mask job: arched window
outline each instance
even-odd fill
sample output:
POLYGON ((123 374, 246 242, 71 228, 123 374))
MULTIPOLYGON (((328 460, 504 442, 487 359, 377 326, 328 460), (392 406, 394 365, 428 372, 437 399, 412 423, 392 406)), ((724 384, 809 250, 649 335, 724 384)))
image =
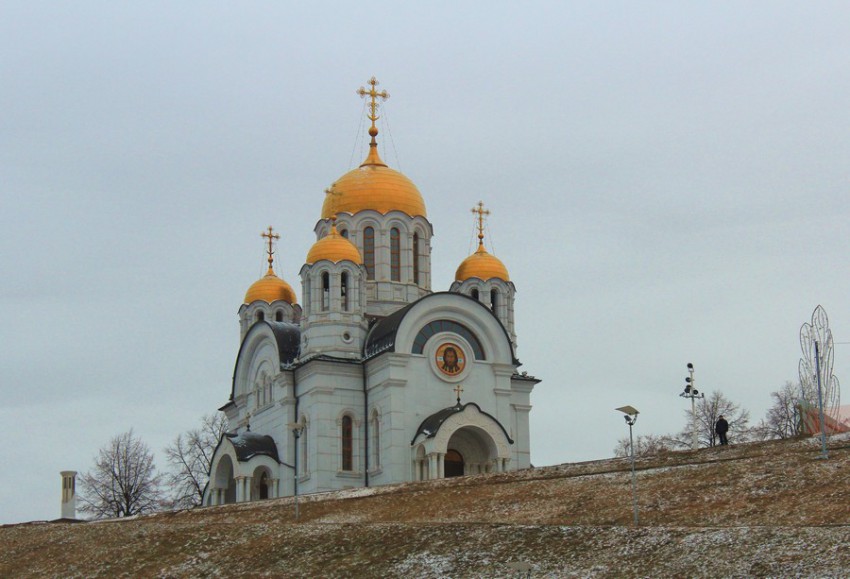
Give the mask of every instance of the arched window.
POLYGON ((380 424, 379 415, 377 411, 374 411, 372 417, 370 427, 370 433, 372 445, 372 451, 370 459, 371 464, 370 465, 371 469, 375 469, 380 467, 381 463, 380 424))
POLYGON ((282 310, 278 310, 275 315, 275 320, 278 322, 282 322, 283 320, 283 312, 282 310))
POLYGON ((328 271, 327 272, 322 273, 322 310, 325 311, 329 310, 330 304, 330 280, 328 271))
POLYGON ((400 233, 398 228, 392 228, 390 231, 390 254, 391 276, 391 281, 400 281, 400 233))
POLYGON ((349 238, 349 233, 347 229, 341 229, 339 232, 341 236, 347 239, 349 238))
POLYGON ((413 280, 415 284, 420 284, 419 258, 419 238, 418 233, 414 233, 413 238, 413 280))
POLYGON ((491 306, 491 310, 495 313, 497 308, 498 302, 498 298, 499 294, 497 290, 496 289, 492 289, 490 293, 491 306))
POLYGON ((348 280, 349 276, 347 272, 342 272, 341 277, 341 295, 342 307, 343 311, 349 311, 348 288, 348 280))
POLYGON ((259 322, 264 321, 264 312, 260 311, 256 313, 256 321, 259 322))
POLYGON ((364 228, 364 260, 367 272, 367 279, 371 280, 375 280, 375 235, 374 228, 370 227, 364 228))
POLYGON ((474 288, 474 289, 471 290, 471 297, 476 300, 479 300, 479 290, 474 288))
POLYGON ((345 415, 342 419, 341 433, 342 451, 341 460, 342 458, 342 471, 353 471, 353 423, 352 419, 349 415, 345 415))

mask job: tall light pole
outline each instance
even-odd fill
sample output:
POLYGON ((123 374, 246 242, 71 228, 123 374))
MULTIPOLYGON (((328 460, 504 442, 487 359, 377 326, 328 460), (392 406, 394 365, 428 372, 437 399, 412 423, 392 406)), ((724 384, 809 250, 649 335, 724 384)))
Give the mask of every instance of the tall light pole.
POLYGON ((679 397, 690 398, 691 402, 692 434, 692 450, 698 450, 698 436, 695 403, 695 399, 700 398, 704 398, 704 394, 700 393, 695 386, 694 367, 692 363, 687 364, 689 375, 685 380, 687 385, 682 393, 681 392, 679 397))
POLYGON ((294 448, 294 496, 295 518, 297 521, 299 518, 298 489, 298 478, 299 474, 298 469, 298 453, 299 439, 304 429, 305 425, 301 422, 295 422, 288 425, 293 433, 295 450, 294 448))
POLYGON ((630 405, 615 409, 625 414, 624 418, 629 427, 630 439, 631 470, 632 482, 633 505, 634 517, 634 523, 637 527, 639 523, 639 519, 637 493, 635 466, 635 457, 633 433, 633 426, 636 422, 639 411, 630 405))

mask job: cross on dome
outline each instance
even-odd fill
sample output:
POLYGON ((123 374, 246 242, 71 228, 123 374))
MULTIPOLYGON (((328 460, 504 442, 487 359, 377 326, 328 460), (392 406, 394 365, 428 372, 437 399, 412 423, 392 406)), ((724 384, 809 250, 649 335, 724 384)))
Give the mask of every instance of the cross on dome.
POLYGON ((385 101, 390 97, 389 93, 385 90, 379 92, 375 89, 379 83, 374 76, 369 80, 370 88, 368 91, 362 86, 355 92, 363 98, 370 97, 369 107, 371 112, 368 116, 372 123, 369 133, 371 137, 370 147, 373 148, 377 145, 375 137, 377 136, 378 130, 375 123, 380 117, 377 116, 377 110, 380 106, 376 99, 380 98, 385 101))
POLYGON ((280 235, 273 233, 273 229, 270 225, 268 228, 268 232, 261 233, 261 237, 268 239, 268 247, 267 252, 268 256, 269 270, 273 272, 273 257, 274 253, 273 248, 273 241, 280 239, 280 235))
POLYGON ((455 388, 453 389, 457 396, 457 404, 459 405, 460 403, 461 395, 463 391, 461 384, 457 384, 455 388))
POLYGON ((490 210, 485 210, 484 208, 483 201, 479 201, 476 207, 472 208, 471 212, 478 215, 478 233, 479 243, 483 246, 484 232, 484 216, 491 214, 490 210))

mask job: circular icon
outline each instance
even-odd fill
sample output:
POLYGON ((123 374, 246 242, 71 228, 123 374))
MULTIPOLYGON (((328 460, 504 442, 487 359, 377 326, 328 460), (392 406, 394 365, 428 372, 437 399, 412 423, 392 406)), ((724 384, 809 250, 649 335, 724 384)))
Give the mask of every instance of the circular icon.
POLYGON ((461 347, 453 343, 444 343, 439 346, 435 353, 435 359, 437 367, 442 373, 451 376, 459 375, 463 370, 465 366, 465 353, 461 347))

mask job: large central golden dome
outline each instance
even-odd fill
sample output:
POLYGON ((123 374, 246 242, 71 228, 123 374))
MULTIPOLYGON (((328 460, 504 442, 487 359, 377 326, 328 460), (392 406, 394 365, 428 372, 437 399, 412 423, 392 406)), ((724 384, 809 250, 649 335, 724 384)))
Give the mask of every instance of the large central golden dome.
POLYGON ((355 214, 364 210, 373 210, 383 214, 396 210, 400 211, 412 217, 418 216, 427 217, 425 205, 421 194, 413 182, 401 173, 388 167, 379 157, 376 146, 372 143, 367 159, 357 168, 345 174, 334 183, 323 204, 321 218, 328 219, 339 213, 355 214))

